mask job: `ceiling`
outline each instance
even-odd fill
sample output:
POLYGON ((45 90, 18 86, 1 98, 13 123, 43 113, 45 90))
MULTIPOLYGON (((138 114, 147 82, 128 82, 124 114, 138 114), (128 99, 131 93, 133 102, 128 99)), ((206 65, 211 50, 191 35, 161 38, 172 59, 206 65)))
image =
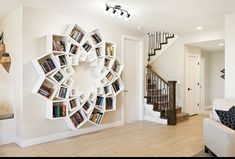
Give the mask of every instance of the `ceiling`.
POLYGON ((225 42, 222 38, 221 40, 217 40, 202 42, 190 44, 192 46, 198 47, 202 49, 203 51, 212 52, 223 52, 225 51, 225 47, 223 46, 219 46, 219 44, 224 44, 225 42))
POLYGON ((220 29, 224 27, 224 15, 235 12, 235 0, 84 0, 17 0, 0 0, 0 19, 4 17, 12 11, 21 5, 25 5, 33 7, 55 10, 66 14, 81 15, 82 12, 84 16, 88 16, 97 20, 108 23, 112 23, 133 29, 143 32, 148 32, 160 30, 165 30, 177 34, 189 33, 198 31, 195 28, 198 26, 202 26, 204 31, 207 30, 211 30, 220 29), (130 12, 131 16, 130 20, 126 22, 115 17, 114 18, 104 15, 105 3, 107 2, 110 4, 119 4, 123 6, 130 12), (142 26, 141 29, 137 29, 137 26, 142 26))

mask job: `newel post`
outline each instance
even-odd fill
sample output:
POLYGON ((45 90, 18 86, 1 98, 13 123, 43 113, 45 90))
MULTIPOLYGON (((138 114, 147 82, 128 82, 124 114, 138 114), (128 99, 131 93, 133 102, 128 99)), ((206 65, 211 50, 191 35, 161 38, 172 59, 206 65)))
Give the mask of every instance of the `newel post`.
POLYGON ((176 125, 176 85, 177 81, 168 81, 169 85, 169 101, 168 116, 168 125, 176 125))

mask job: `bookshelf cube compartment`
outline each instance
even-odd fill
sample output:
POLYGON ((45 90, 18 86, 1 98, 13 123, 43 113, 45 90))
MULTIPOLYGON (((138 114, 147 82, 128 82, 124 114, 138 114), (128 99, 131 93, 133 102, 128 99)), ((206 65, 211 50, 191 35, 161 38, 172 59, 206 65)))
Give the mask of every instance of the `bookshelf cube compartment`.
POLYGON ((74 84, 74 80, 72 78, 68 78, 63 82, 62 86, 63 85, 67 87, 72 88, 73 84, 74 84))
POLYGON ((108 84, 108 81, 106 77, 102 79, 101 78, 101 82, 100 80, 102 86, 104 86, 108 84))
POLYGON ((74 66, 80 65, 79 64, 79 56, 70 56, 71 61, 71 65, 74 66))
POLYGON ((109 42, 105 42, 105 54, 106 56, 111 58, 116 57, 116 44, 109 42))
POLYGON ((104 88, 102 87, 98 87, 97 90, 97 94, 100 95, 104 95, 104 88))
MULTIPOLYGON (((93 50, 88 56, 88 60, 87 58, 88 62, 91 62, 95 61, 97 57, 96 58, 96 54, 93 50)), ((91 64, 92 64, 93 63, 91 63, 91 64)))
POLYGON ((107 96, 112 95, 113 91, 112 90, 112 86, 110 85, 108 85, 104 87, 104 94, 107 96))
POLYGON ((120 78, 117 79, 112 83, 112 87, 115 94, 116 95, 120 93, 124 88, 123 82, 122 82, 120 78))
POLYGON ((60 99, 68 99, 70 94, 70 89, 69 88, 64 86, 60 86, 60 87, 57 93, 56 97, 60 99))
POLYGON ((81 106, 78 98, 76 97, 72 97, 74 98, 70 98, 69 101, 69 109, 70 113, 72 111, 74 111, 80 108, 81 106))
POLYGON ((76 88, 72 88, 70 93, 70 97, 77 97, 78 95, 78 89, 76 88))
POLYGON ((107 79, 109 83, 112 83, 117 77, 113 71, 109 71, 106 76, 107 79))
POLYGON ((84 52, 86 51, 82 51, 79 55, 79 59, 81 62, 85 62, 86 61, 88 57, 87 53, 84 52))
POLYGON ((96 57, 99 58, 105 57, 105 55, 104 46, 102 45, 98 45, 100 46, 96 46, 94 50, 96 54, 96 57))
POLYGON ((105 57, 104 61, 104 65, 107 69, 111 69, 112 66, 114 62, 114 59, 109 58, 105 57))
POLYGON ((116 58, 111 68, 118 76, 120 76, 122 71, 123 71, 124 65, 116 58))
POLYGON ((92 45, 90 41, 87 40, 82 44, 82 48, 86 51, 84 52, 89 53, 92 49, 93 46, 92 45))
POLYGON ((56 101, 52 101, 48 102, 47 113, 47 118, 51 120, 55 120, 62 119, 66 118, 68 115, 68 102, 65 100, 60 100, 56 101))
POLYGON ((56 84, 56 83, 51 80, 47 78, 40 78, 33 89, 32 92, 33 93, 40 95, 42 97, 46 98, 48 100, 53 100, 54 96, 55 97, 57 90, 58 92, 59 87, 60 86, 56 84))
POLYGON ((89 96, 89 100, 93 103, 95 102, 97 95, 96 97, 96 93, 92 92, 91 92, 89 96))
POLYGON ((82 106, 85 102, 86 102, 87 98, 85 94, 86 93, 80 92, 79 95, 79 99, 82 106))
POLYGON ((71 59, 68 55, 64 54, 62 54, 54 56, 56 57, 57 61, 59 61, 60 68, 61 67, 65 67, 71 65, 71 59))
POLYGON ((53 34, 51 35, 47 35, 46 45, 47 49, 47 52, 49 52, 57 54, 66 53, 67 51, 67 46, 68 48, 67 40, 68 42, 67 36, 61 35, 57 35, 53 34))
POLYGON ((48 78, 49 78, 55 82, 56 84, 60 85, 67 79, 67 75, 63 70, 59 70, 51 74, 48 78))
POLYGON ((79 45, 71 42, 69 42, 68 45, 68 50, 70 55, 74 55, 75 56, 79 55, 79 54, 81 51, 81 49, 79 45))
POLYGON ((92 124, 96 125, 100 125, 100 124, 102 121, 104 115, 104 111, 96 107, 95 106, 89 118, 89 120, 92 124))
POLYGON ((105 110, 106 112, 115 111, 116 109, 116 97, 114 96, 110 96, 112 97, 106 97, 105 102, 105 110))
POLYGON ((101 35, 100 31, 97 29, 89 33, 90 38, 92 39, 93 45, 98 45, 102 43, 103 41, 103 37, 101 35))
POLYGON ((84 103, 82 106, 83 110, 85 113, 85 114, 89 115, 93 108, 94 108, 94 105, 89 99, 85 102, 84 103))
POLYGON ((79 129, 87 120, 87 119, 83 111, 81 110, 83 109, 80 109, 70 114, 66 121, 67 121, 67 123, 70 129, 75 130, 79 129))
POLYGON ((63 67, 63 71, 68 75, 66 76, 70 76, 75 72, 72 66, 71 65, 64 68, 63 67))
POLYGON ((35 60, 33 60, 33 64, 38 73, 43 76, 46 76, 59 69, 59 65, 57 60, 55 56, 51 53, 50 54, 46 54, 42 56, 35 60))
POLYGON ((105 110, 105 97, 101 96, 97 96, 95 104, 95 106, 102 110, 105 110))
POLYGON ((70 38, 70 40, 74 42, 80 44, 84 37, 85 37, 86 33, 83 29, 76 24, 71 24, 67 29, 65 34, 70 38))

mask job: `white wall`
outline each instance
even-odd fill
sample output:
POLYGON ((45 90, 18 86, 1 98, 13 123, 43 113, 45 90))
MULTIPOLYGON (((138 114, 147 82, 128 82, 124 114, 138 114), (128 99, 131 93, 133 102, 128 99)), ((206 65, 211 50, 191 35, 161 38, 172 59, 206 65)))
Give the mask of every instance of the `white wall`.
POLYGON ((23 31, 22 26, 23 20, 22 13, 22 7, 20 7, 13 12, 2 20, 1 23, 2 30, 4 31, 4 40, 6 48, 6 51, 10 54, 12 61, 11 65, 10 72, 8 75, 5 70, 0 65, 0 74, 1 80, 0 84, 2 89, 5 89, 0 91, 3 91, 8 89, 14 90, 11 97, 8 98, 14 98, 15 96, 15 101, 11 102, 17 104, 13 106, 13 107, 17 121, 19 127, 17 127, 17 132, 20 137, 21 133, 21 130, 23 130, 23 126, 21 122, 22 116, 22 91, 23 83, 22 85, 23 67, 22 63, 23 49, 23 31))
MULTIPOLYGON (((24 70, 23 73, 24 81, 23 85, 24 107, 23 117, 24 129, 24 133, 22 137, 24 139, 31 139, 36 137, 40 137, 69 131, 67 125, 65 121, 51 121, 46 119, 46 101, 38 96, 30 93, 36 82, 39 77, 33 66, 31 61, 45 53, 45 47, 43 44, 43 37, 47 34, 55 33, 56 34, 63 34, 69 24, 76 23, 87 31, 91 31, 96 28, 99 28, 107 41, 111 41, 117 44, 117 57, 122 60, 121 53, 121 38, 122 34, 124 34, 132 36, 143 37, 143 34, 135 32, 134 31, 112 25, 104 24, 93 19, 86 18, 81 16, 74 17, 53 12, 46 10, 24 7, 23 17, 24 15, 23 24, 23 29, 24 35, 23 44, 24 48, 23 65, 24 70)), ((122 99, 120 94, 117 99, 117 111, 110 113, 106 113, 104 123, 110 123, 120 121, 122 116, 121 112, 123 105, 122 99)))
POLYGON ((225 16, 225 97, 228 98, 235 98, 235 63, 234 65, 235 57, 235 18, 235 13, 228 15, 225 16))
MULTIPOLYGON (((185 49, 185 45, 188 44, 200 42, 213 40, 224 39, 224 29, 221 29, 217 30, 209 31, 205 32, 201 31, 196 33, 190 33, 182 35, 178 35, 178 39, 172 46, 167 49, 165 53, 164 53, 151 65, 156 72, 157 72, 161 75, 167 77, 166 80, 175 80, 179 83, 177 86, 177 96, 183 101, 185 101, 185 49)), ((186 103, 183 103, 183 108, 185 104, 186 103)))
POLYGON ((218 98, 224 98, 225 80, 220 77, 223 74, 220 72, 223 68, 224 70, 225 65, 224 56, 225 56, 224 52, 220 52, 222 51, 218 52, 203 52, 202 55, 205 59, 205 105, 207 106, 212 105, 213 99, 218 98))

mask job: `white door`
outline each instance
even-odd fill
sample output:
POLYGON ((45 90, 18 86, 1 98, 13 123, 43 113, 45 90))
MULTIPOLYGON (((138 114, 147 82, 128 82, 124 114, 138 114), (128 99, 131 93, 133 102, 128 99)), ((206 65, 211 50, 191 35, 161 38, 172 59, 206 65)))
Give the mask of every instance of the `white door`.
POLYGON ((124 61, 125 65, 124 70, 124 77, 125 91, 124 95, 125 100, 124 117, 124 122, 126 123, 130 123, 135 121, 138 120, 139 114, 139 107, 140 103, 138 103, 138 94, 140 90, 139 87, 140 87, 138 84, 138 73, 139 69, 138 64, 138 59, 140 51, 140 42, 139 42, 135 40, 124 39, 124 61))
POLYGON ((187 113, 189 113, 189 115, 194 115, 199 113, 199 63, 200 59, 199 56, 193 55, 188 55, 187 58, 187 86, 186 90, 187 94, 187 113))

